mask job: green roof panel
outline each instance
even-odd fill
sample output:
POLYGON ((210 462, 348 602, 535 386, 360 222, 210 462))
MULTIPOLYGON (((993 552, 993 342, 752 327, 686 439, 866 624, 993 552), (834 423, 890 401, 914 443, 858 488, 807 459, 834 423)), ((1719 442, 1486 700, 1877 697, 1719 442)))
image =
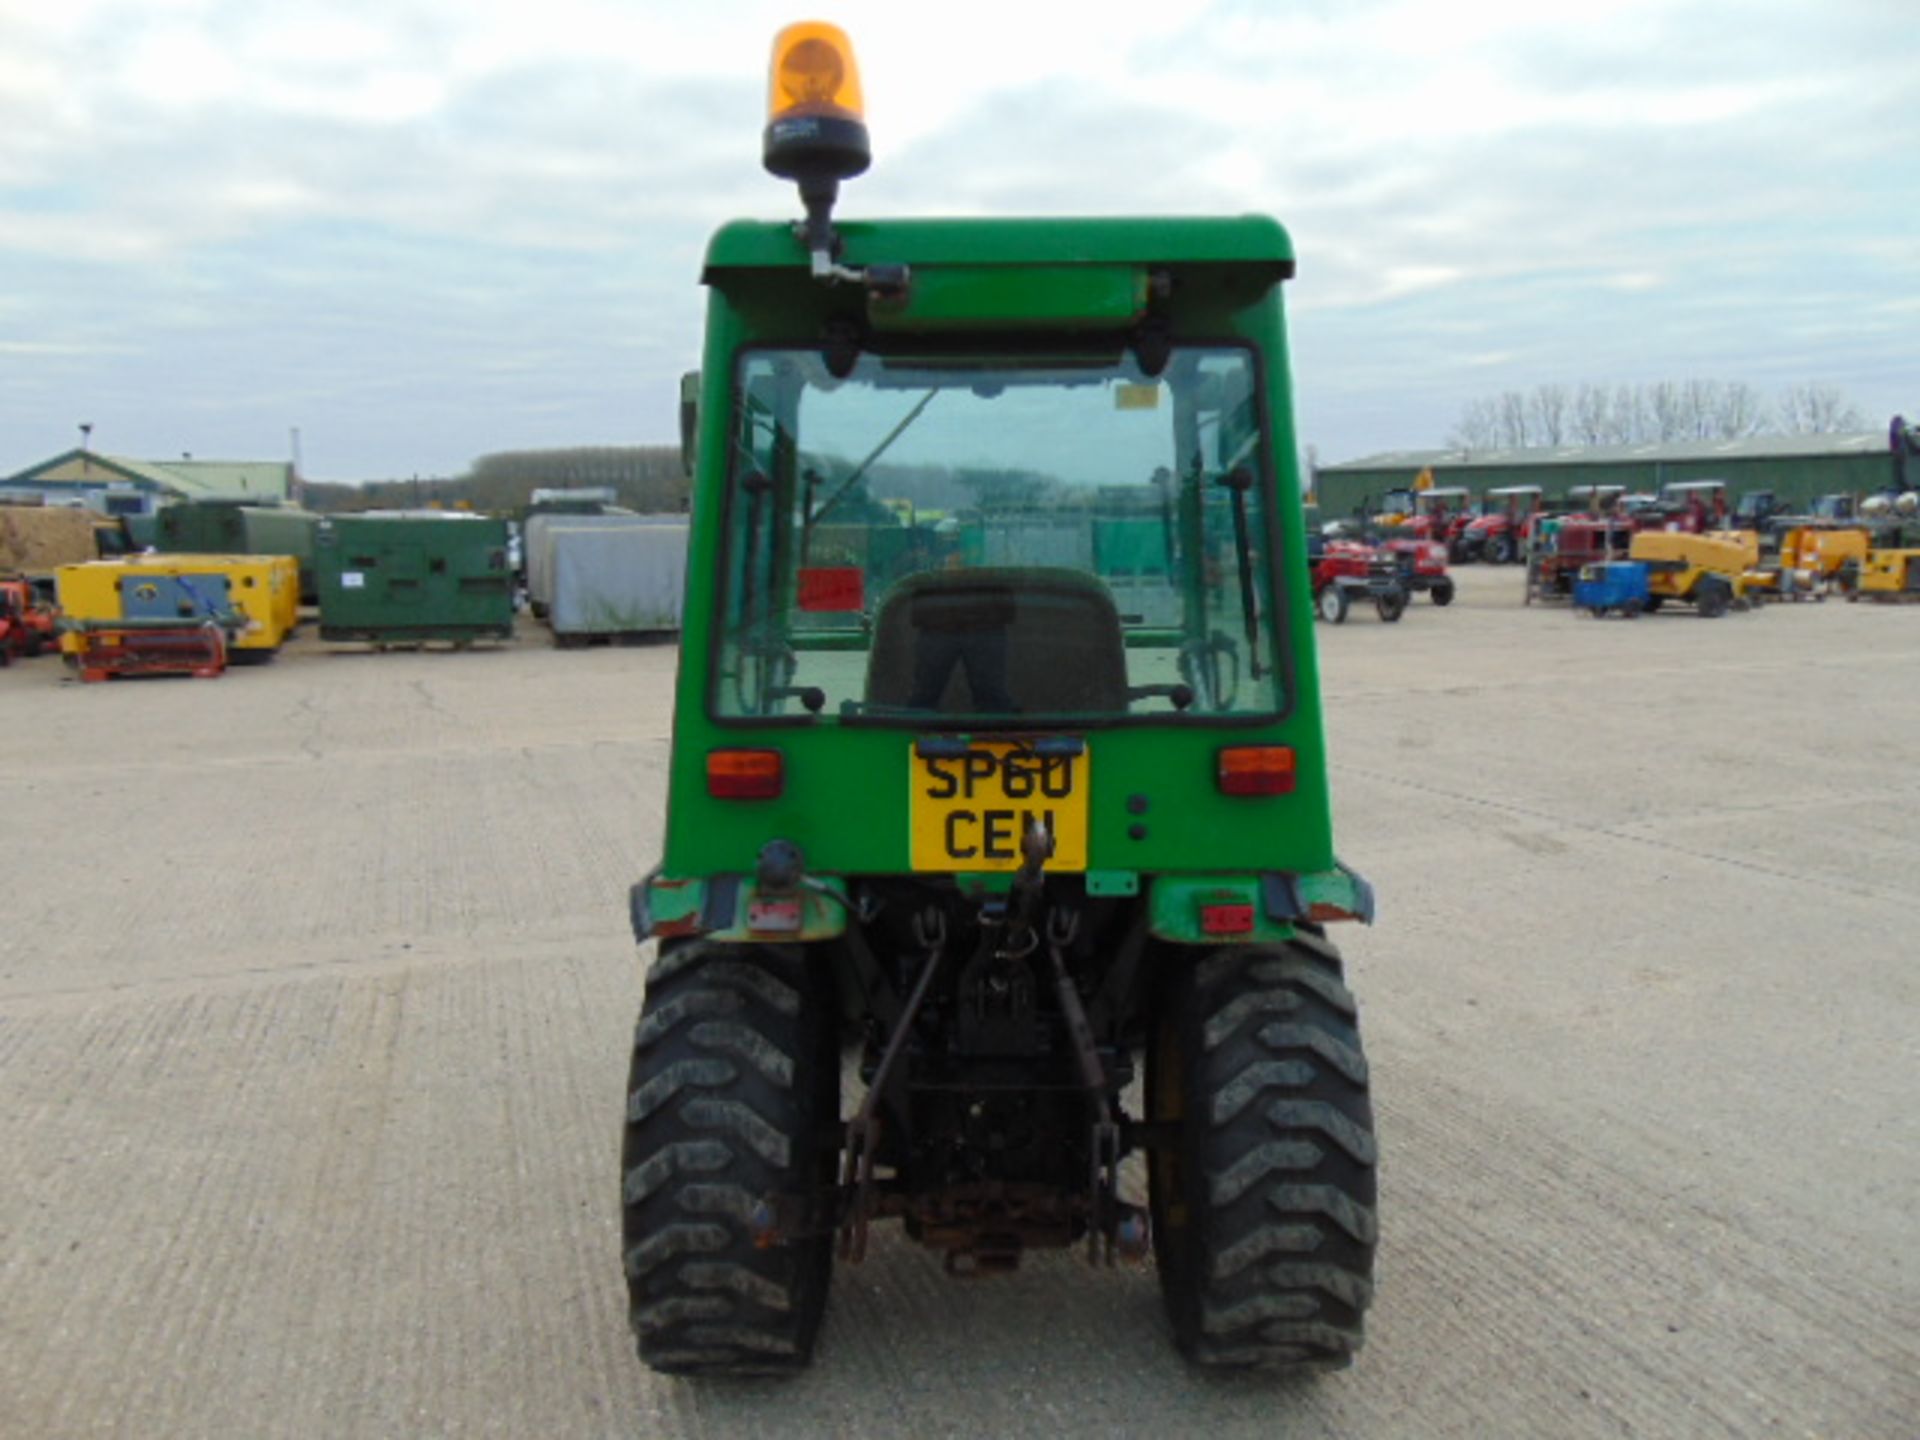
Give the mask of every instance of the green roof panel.
MULTIPOLYGON (((1291 273, 1294 259, 1290 236, 1276 220, 1259 214, 1238 217, 965 219, 850 221, 836 225, 844 244, 843 264, 967 265, 1268 264, 1282 277, 1291 273)), ((711 284, 717 272, 735 269, 805 268, 808 259, 791 223, 736 221, 723 226, 709 243, 703 276, 711 284)))

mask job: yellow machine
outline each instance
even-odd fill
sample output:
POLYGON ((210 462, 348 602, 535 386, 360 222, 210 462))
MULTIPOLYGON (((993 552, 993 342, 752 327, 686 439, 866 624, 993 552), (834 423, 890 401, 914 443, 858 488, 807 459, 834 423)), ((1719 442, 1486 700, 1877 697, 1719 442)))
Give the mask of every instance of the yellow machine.
POLYGON ((1737 539, 1666 531, 1642 531, 1631 539, 1630 559, 1648 565, 1648 609, 1654 610, 1667 600, 1693 604, 1702 617, 1717 618, 1738 604, 1746 608, 1751 557, 1757 554, 1747 536, 1737 539))
POLYGON ((1758 565, 1760 560, 1760 544, 1757 532, 1746 530, 1716 530, 1707 532, 1705 538, 1737 547, 1742 558, 1743 569, 1750 569, 1758 565))
POLYGON ((1848 598, 1853 599, 1862 596, 1877 600, 1920 600, 1920 548, 1871 549, 1860 566, 1857 583, 1848 598))
POLYGON ((104 622, 129 621, 147 629, 170 622, 183 627, 211 619, 228 633, 228 648, 236 659, 255 653, 262 658, 275 652, 294 631, 298 616, 298 562, 290 556, 149 555, 65 565, 56 571, 60 607, 71 630, 62 636, 62 650, 71 657, 85 653, 84 629, 102 629, 104 622))
POLYGON ((1871 543, 1867 530, 1811 525, 1794 527, 1783 534, 1777 559, 1765 566, 1749 565, 1748 587, 1756 599, 1762 596, 1781 599, 1823 599, 1832 588, 1850 589, 1852 581, 1861 571, 1871 543))
POLYGON ((1787 531, 1782 538, 1780 562, 1783 567, 1810 570, 1820 578, 1829 579, 1850 563, 1863 564, 1870 549, 1870 538, 1867 531, 1859 529, 1828 529, 1812 527, 1797 527, 1787 531))

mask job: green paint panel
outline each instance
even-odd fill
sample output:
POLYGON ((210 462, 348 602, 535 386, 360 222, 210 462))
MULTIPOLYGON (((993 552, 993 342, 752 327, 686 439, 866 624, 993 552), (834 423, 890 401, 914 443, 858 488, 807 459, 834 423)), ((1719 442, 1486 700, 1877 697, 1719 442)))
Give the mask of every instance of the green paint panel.
POLYGON ((507 566, 507 533, 505 520, 338 517, 323 522, 315 541, 315 562, 323 639, 383 642, 441 639, 507 638, 513 632, 512 582, 507 566))
MULTIPOLYGON (((853 267, 877 264, 1030 266, 1177 263, 1185 265, 1228 265, 1268 270, 1269 281, 1293 265, 1292 241, 1281 225, 1268 216, 1233 217, 1054 219, 1007 219, 836 221, 843 247, 842 262, 853 267)), ((712 239, 706 257, 706 278, 713 284, 723 270, 770 268, 805 270, 809 260, 790 224, 740 221, 724 226, 712 239)))
POLYGON ((1144 267, 1101 265, 1077 266, 1051 265, 1024 267, 931 267, 914 272, 903 301, 871 300, 867 311, 874 328, 884 331, 940 329, 963 330, 1022 330, 1119 328, 1134 323, 1145 310, 1148 279, 1144 267))

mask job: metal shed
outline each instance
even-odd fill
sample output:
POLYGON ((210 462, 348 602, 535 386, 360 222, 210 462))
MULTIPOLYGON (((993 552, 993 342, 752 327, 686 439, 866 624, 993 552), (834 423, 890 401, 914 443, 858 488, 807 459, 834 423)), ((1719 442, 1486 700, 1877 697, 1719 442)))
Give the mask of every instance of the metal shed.
POLYGON ((1710 440, 1618 446, 1575 446, 1476 451, 1430 450, 1392 452, 1319 468, 1315 496, 1328 520, 1376 507, 1387 490, 1410 487, 1423 471, 1430 471, 1436 485, 1462 485, 1478 491, 1495 486, 1539 484, 1548 497, 1561 497, 1574 485, 1620 485, 1630 492, 1656 492, 1667 484, 1703 480, 1723 480, 1732 499, 1752 490, 1772 490, 1780 501, 1796 507, 1827 493, 1877 493, 1890 487, 1920 488, 1920 458, 1894 450, 1883 430, 1830 435, 1758 437, 1727 441, 1710 440))

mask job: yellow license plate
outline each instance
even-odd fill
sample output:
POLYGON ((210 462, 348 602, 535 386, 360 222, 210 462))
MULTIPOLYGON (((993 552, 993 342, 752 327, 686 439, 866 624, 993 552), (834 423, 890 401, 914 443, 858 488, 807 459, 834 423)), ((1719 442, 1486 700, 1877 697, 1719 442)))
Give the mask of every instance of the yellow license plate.
POLYGON ((1030 746, 1014 742, 973 742, 958 754, 927 756, 915 749, 910 756, 911 868, 921 872, 1013 871, 1021 865, 1020 837, 1036 819, 1054 837, 1054 854, 1047 864, 1049 870, 1082 871, 1086 869, 1089 754, 1040 756, 1030 746))

